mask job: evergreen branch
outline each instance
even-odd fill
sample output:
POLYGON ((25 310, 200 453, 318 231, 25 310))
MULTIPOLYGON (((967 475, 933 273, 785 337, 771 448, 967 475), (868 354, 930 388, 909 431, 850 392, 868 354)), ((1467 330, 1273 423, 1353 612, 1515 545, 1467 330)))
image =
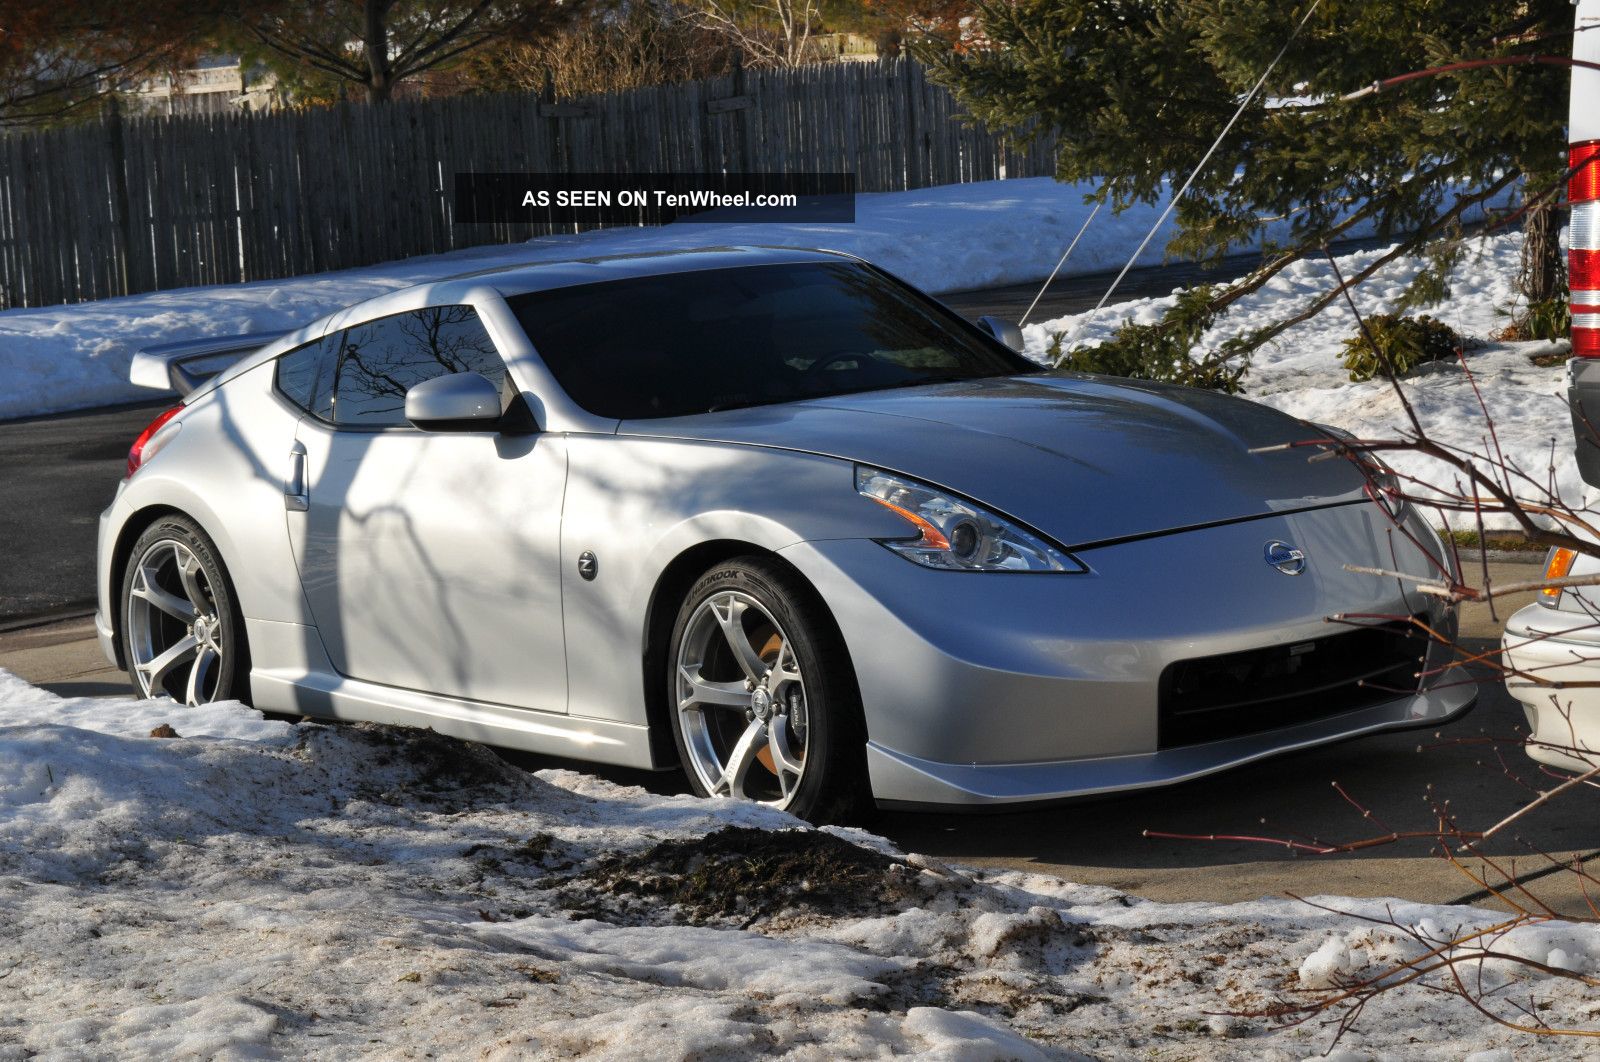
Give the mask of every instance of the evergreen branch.
MULTIPOLYGON (((1237 357, 1251 352, 1288 329, 1315 317, 1349 289, 1359 285, 1397 258, 1410 254, 1431 241, 1436 234, 1457 220, 1468 209, 1492 198, 1522 175, 1519 171, 1511 170, 1486 189, 1474 195, 1460 197, 1451 209, 1438 217, 1329 292, 1315 300, 1299 313, 1251 334, 1245 343, 1229 351, 1226 357, 1237 357)), ((1246 291, 1230 290, 1213 302, 1211 306, 1221 309, 1266 283, 1264 279, 1246 291)), ((1290 260, 1276 267, 1280 270, 1287 265, 1309 255, 1309 247, 1284 255, 1290 260)))
MULTIPOLYGON (((1270 262, 1253 272, 1243 280, 1231 286, 1214 299, 1208 307, 1214 312, 1220 313, 1240 299, 1256 292, 1288 266, 1306 257, 1316 248, 1306 245, 1300 245, 1280 254, 1270 262)), ((1353 212, 1344 220, 1321 235, 1321 244, 1330 243, 1360 222, 1369 219, 1387 204, 1378 200, 1369 200, 1364 206, 1353 212)))
POLYGON ((1400 84, 1450 73, 1493 67, 1524 65, 1546 65, 1575 68, 1584 68, 1600 71, 1600 63, 1564 56, 1542 55, 1516 55, 1467 60, 1403 74, 1373 82, 1365 88, 1337 97, 1338 102, 1348 102, 1374 95, 1400 84))

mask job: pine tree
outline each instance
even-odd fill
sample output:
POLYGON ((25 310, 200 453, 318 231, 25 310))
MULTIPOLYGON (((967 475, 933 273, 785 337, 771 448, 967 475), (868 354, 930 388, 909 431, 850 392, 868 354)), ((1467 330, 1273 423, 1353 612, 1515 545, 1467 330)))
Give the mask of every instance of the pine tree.
MULTIPOLYGON (((1553 251, 1562 176, 1569 74, 1564 66, 1528 63, 1476 67, 1422 77, 1344 102, 1339 97, 1393 76, 1473 60, 1570 53, 1573 14, 1569 0, 1323 0, 1298 35, 1293 35, 1312 0, 1287 5, 1267 0, 978 0, 985 47, 958 52, 926 41, 919 52, 972 115, 992 127, 1058 135, 1057 179, 1098 183, 1098 196, 1119 210, 1135 202, 1158 203, 1188 176, 1284 43, 1294 37, 1278 66, 1173 213, 1180 229, 1167 251, 1211 261, 1260 235, 1263 218, 1289 218, 1292 238, 1266 247, 1261 268, 1237 284, 1221 289, 1169 330, 1174 344, 1193 343, 1197 309, 1207 321, 1290 265, 1367 221, 1399 244, 1351 279, 1356 283, 1399 256, 1426 253, 1430 261, 1407 293, 1407 304, 1421 305, 1448 297, 1446 275, 1461 256, 1462 215, 1519 187, 1527 202, 1524 296, 1538 302, 1559 291, 1561 260, 1553 251)), ((1231 343, 1228 354, 1237 358, 1343 296, 1331 292, 1291 318, 1231 343)))

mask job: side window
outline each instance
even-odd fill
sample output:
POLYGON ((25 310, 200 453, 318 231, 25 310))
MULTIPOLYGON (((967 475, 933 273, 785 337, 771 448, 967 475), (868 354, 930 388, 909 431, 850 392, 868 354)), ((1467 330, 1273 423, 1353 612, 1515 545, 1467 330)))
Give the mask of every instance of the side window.
POLYGON ((276 358, 275 385, 280 394, 297 407, 325 419, 330 418, 333 377, 341 333, 335 333, 290 351, 276 358))
POLYGON ((464 372, 477 372, 503 387, 505 367, 473 308, 466 306, 444 306, 397 314, 352 327, 345 332, 334 385, 333 423, 347 427, 385 427, 405 425, 404 400, 406 391, 414 385, 439 376, 464 372))

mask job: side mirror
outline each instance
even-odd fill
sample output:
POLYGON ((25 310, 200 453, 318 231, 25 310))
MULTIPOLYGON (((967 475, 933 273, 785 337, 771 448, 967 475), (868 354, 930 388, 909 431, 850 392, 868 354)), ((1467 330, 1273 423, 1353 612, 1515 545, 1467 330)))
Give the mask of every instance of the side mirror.
POLYGON ((993 316, 982 316, 975 322, 1002 343, 1014 351, 1021 353, 1025 345, 1021 330, 1017 325, 993 316))
POLYGON ((502 414, 502 401, 499 388, 481 374, 468 372, 448 375, 424 381, 410 388, 405 395, 405 418, 419 429, 434 432, 497 430, 502 414))

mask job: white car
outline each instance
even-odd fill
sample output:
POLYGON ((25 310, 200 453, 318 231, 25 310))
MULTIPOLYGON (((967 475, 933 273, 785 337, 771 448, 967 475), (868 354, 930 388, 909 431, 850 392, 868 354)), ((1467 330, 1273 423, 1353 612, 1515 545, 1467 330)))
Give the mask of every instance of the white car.
MULTIPOLYGON (((1506 680, 1508 690, 1523 706, 1533 731, 1529 751, 1536 760, 1565 769, 1588 770, 1600 764, 1600 587, 1542 591, 1538 602, 1517 612, 1508 621, 1503 643, 1505 665, 1516 673, 1506 680)), ((1593 487, 1600 487, 1600 442, 1592 426, 1600 423, 1600 69, 1573 67, 1568 168, 1588 162, 1570 181, 1569 267, 1574 355, 1568 367, 1577 459, 1583 478, 1593 487)), ((1579 0, 1573 57, 1592 63, 1600 62, 1600 0, 1579 0)), ((1551 579, 1600 573, 1600 559, 1554 549, 1547 560, 1546 576, 1551 579)))
MULTIPOLYGON (((1509 670, 1505 683, 1509 693, 1521 703, 1532 731, 1527 750, 1535 760, 1563 769, 1585 771, 1600 765, 1600 684, 1600 670, 1600 588, 1588 588, 1540 591, 1539 600, 1517 612, 1508 620, 1503 640, 1503 665, 1509 670)), ((1545 569, 1549 578, 1600 573, 1600 559, 1578 555, 1569 550, 1552 550, 1545 569)))

